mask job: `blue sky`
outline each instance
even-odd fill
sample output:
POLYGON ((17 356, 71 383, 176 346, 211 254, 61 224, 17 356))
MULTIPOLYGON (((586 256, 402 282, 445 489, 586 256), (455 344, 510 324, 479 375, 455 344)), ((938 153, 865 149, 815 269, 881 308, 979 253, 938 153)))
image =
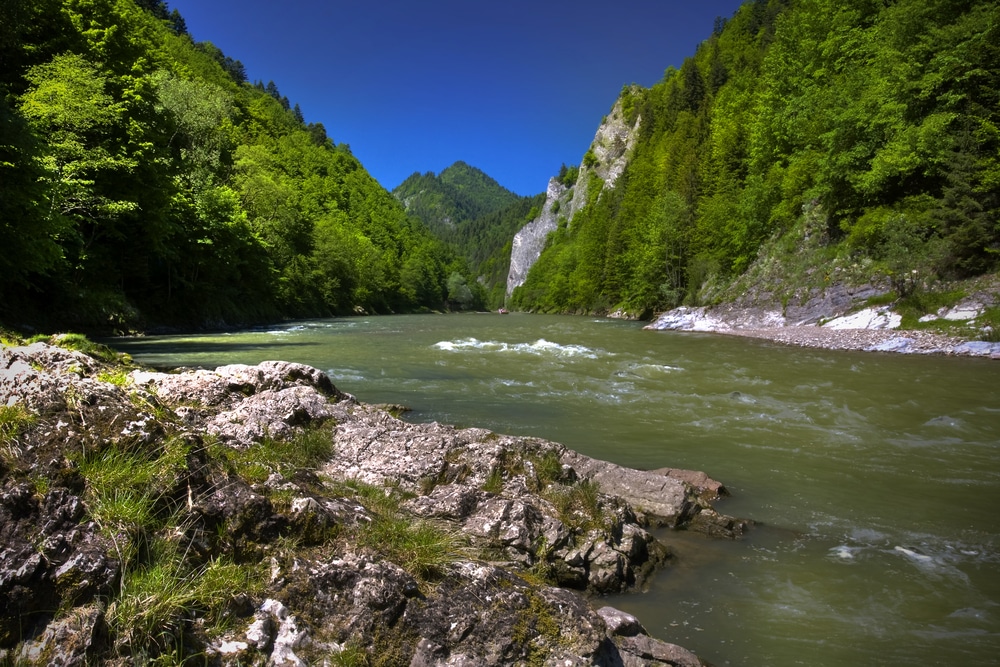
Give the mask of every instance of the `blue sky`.
POLYGON ((180 11, 194 40, 210 40, 227 55, 244 63, 250 80, 275 81, 282 95, 299 104, 308 122, 322 122, 335 142, 348 144, 367 170, 390 191, 413 172, 439 172, 460 159, 482 170, 513 191, 524 196, 542 192, 562 164, 579 164, 603 115, 609 111, 623 85, 635 83, 648 87, 660 80, 667 66, 678 67, 711 32, 715 16, 731 17, 741 0, 531 0, 423 0, 168 0, 169 7, 180 11))

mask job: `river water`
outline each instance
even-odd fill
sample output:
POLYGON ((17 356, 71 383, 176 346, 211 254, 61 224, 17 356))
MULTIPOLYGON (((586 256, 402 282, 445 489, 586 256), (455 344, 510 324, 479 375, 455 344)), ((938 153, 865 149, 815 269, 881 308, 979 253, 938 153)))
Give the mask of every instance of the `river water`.
POLYGON ((113 345, 149 365, 205 367, 279 359, 306 363, 327 371, 338 387, 365 402, 406 404, 410 421, 439 421, 555 440, 584 453, 635 468, 679 467, 703 470, 726 485, 733 495, 717 504, 719 511, 761 523, 746 539, 730 542, 665 530, 660 536, 678 556, 643 592, 600 600, 637 615, 651 635, 689 647, 714 665, 995 665, 1000 657, 1000 363, 988 360, 815 350, 720 335, 644 331, 638 323, 569 316, 472 314, 395 316, 317 320, 237 333, 114 340, 113 345))

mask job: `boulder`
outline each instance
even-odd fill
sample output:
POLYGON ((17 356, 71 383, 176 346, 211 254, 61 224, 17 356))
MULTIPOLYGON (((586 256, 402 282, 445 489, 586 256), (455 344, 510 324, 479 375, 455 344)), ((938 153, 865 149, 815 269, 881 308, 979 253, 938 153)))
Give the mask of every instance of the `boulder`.
MULTIPOLYGON (((707 499, 708 477, 632 470, 579 455, 554 442, 436 424, 409 424, 338 391, 323 373, 307 366, 277 362, 170 373, 132 370, 124 383, 119 370, 75 352, 37 345, 0 350, 0 396, 6 404, 21 403, 34 415, 17 434, 16 448, 8 446, 0 484, 0 660, 30 665, 129 661, 136 641, 147 641, 150 656, 173 641, 209 656, 214 664, 306 665, 327 662, 338 652, 373 651, 399 665, 490 665, 528 663, 571 665, 687 665, 691 654, 647 636, 639 623, 595 611, 575 589, 601 593, 635 590, 669 554, 646 529, 647 523, 692 526, 715 514, 707 499), (199 604, 170 617, 176 624, 145 640, 132 629, 115 628, 105 609, 113 607, 126 579, 154 542, 177 545, 194 573, 211 563, 268 564, 263 591, 232 590, 221 609, 228 631, 206 633, 199 604), (80 456, 119 451, 162 457, 169 441, 181 454, 162 477, 153 512, 172 516, 154 536, 138 523, 98 526, 95 494, 79 469, 80 456), (384 520, 357 489, 364 485, 403 499, 390 516, 400 526, 425 524, 452 535, 447 559, 432 568, 416 569, 404 548, 355 538, 384 520), (252 459, 264 440, 286 441, 305 429, 330 423, 331 454, 314 469, 242 476, 238 462, 252 459)), ((725 535, 723 516, 711 530, 725 535)), ((736 534, 738 522, 730 518, 729 535, 736 534)))

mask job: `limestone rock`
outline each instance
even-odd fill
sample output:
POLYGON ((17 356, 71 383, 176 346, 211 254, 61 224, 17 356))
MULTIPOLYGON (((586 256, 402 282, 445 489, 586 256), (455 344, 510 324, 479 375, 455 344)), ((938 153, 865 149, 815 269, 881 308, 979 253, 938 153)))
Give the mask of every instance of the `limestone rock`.
POLYGON ((609 606, 605 606, 597 609, 598 615, 603 619, 607 628, 608 636, 613 636, 631 637, 642 634, 643 635, 647 634, 645 629, 636 617, 609 606))
POLYGON ((613 186, 624 171, 632 155, 642 120, 638 116, 630 123, 623 112, 622 98, 618 98, 609 114, 600 124, 589 149, 596 160, 593 164, 581 163, 575 186, 571 190, 554 178, 550 179, 546 193, 546 201, 538 218, 529 222, 515 234, 512 244, 511 260, 505 295, 510 296, 515 288, 524 283, 531 268, 539 257, 549 234, 557 228, 561 218, 571 223, 574 215, 588 203, 589 182, 591 173, 603 182, 602 191, 613 186))
POLYGON ((27 641, 22 644, 14 662, 19 665, 45 667, 84 667, 91 664, 88 654, 97 639, 99 625, 103 617, 103 608, 97 603, 73 608, 68 613, 49 624, 38 638, 27 641))
POLYGON ((44 345, 0 350, 0 398, 23 404, 35 415, 0 470, 0 662, 78 665, 129 658, 132 630, 112 627, 102 604, 115 599, 135 557, 154 537, 124 522, 112 536, 95 523, 94 498, 78 468, 77 451, 160 451, 166 438, 188 445, 155 501, 178 518, 154 538, 180 544, 190 562, 266 563, 269 570, 264 593, 234 590, 223 608, 230 631, 210 638, 195 617, 180 620, 162 636, 183 632, 185 647, 204 652, 214 664, 300 665, 328 663, 333 655, 359 646, 385 652, 399 665, 494 665, 539 662, 564 665, 681 665, 688 654, 647 637, 638 625, 615 622, 615 630, 572 588, 601 593, 636 589, 668 553, 644 527, 647 521, 692 526, 714 512, 700 489, 674 476, 626 469, 573 453, 558 443, 435 424, 411 425, 338 391, 324 374, 310 367, 279 362, 176 373, 130 372, 128 383, 103 379, 109 368, 88 357, 44 345), (433 583, 422 579, 374 545, 349 538, 381 519, 350 491, 361 480, 409 498, 398 509, 399 522, 427 521, 459 537, 433 583), (332 455, 318 468, 246 480, 232 464, 209 463, 209 447, 250 456, 264 437, 281 440, 310 425, 332 423, 332 455), (542 576, 566 589, 535 583, 542 576), (46 485, 30 482, 42 475, 46 485))

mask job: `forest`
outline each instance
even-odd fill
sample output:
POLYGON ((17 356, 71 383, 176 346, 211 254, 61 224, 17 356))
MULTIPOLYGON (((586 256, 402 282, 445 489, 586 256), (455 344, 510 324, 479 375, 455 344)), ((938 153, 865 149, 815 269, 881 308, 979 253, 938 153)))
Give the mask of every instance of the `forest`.
POLYGON ((756 0, 744 4, 730 20, 720 19, 695 54, 649 89, 627 86, 622 91, 623 114, 641 119, 639 140, 627 170, 611 190, 592 183, 595 194, 575 217, 561 222, 525 282, 512 296, 514 308, 551 312, 608 312, 616 308, 640 315, 704 300, 707 286, 732 283, 766 252, 812 263, 812 273, 829 281, 832 269, 887 276, 900 295, 935 281, 958 280, 997 270, 1000 249, 1000 4, 979 0, 756 0))
MULTIPOLYGON (((271 82, 250 82, 243 64, 206 41, 194 42, 181 15, 160 0, 0 0, 0 321, 124 332, 160 327, 235 326, 284 318, 496 307, 502 303, 512 236, 542 206, 543 197, 519 198, 476 169, 459 162, 440 174, 414 174, 391 194, 371 177, 345 144, 339 144, 271 82)), ((593 151, 557 178, 592 195, 571 221, 563 219, 509 307, 546 312, 625 312, 638 316, 711 298, 712 286, 731 285, 769 253, 796 258, 809 269, 777 271, 787 280, 829 278, 836 271, 886 275, 901 295, 935 281, 961 279, 996 271, 1000 254, 1000 4, 982 0, 750 0, 729 19, 720 18, 695 53, 651 87, 623 86, 621 112, 640 121, 635 151, 613 189, 593 180, 593 151)))
MULTIPOLYGON (((505 188, 481 170, 459 161, 436 175, 431 172, 413 174, 393 190, 393 195, 403 203, 408 214, 419 219, 439 238, 449 244, 467 261, 471 272, 478 279, 469 285, 477 303, 484 303, 492 310, 504 305, 513 237, 524 224, 537 216, 545 200, 544 194, 523 198, 505 188)), ((453 295, 449 289, 449 301, 453 295)))
POLYGON ((193 42, 182 16, 159 0, 41 0, 0 2, 0 249, 0 320, 124 332, 159 326, 229 326, 292 317, 415 311, 477 306, 472 300, 448 304, 448 290, 470 280, 464 259, 438 239, 366 172, 347 145, 335 143, 321 123, 306 123, 302 110, 282 95, 274 81, 249 83, 244 66, 208 42, 193 42))

